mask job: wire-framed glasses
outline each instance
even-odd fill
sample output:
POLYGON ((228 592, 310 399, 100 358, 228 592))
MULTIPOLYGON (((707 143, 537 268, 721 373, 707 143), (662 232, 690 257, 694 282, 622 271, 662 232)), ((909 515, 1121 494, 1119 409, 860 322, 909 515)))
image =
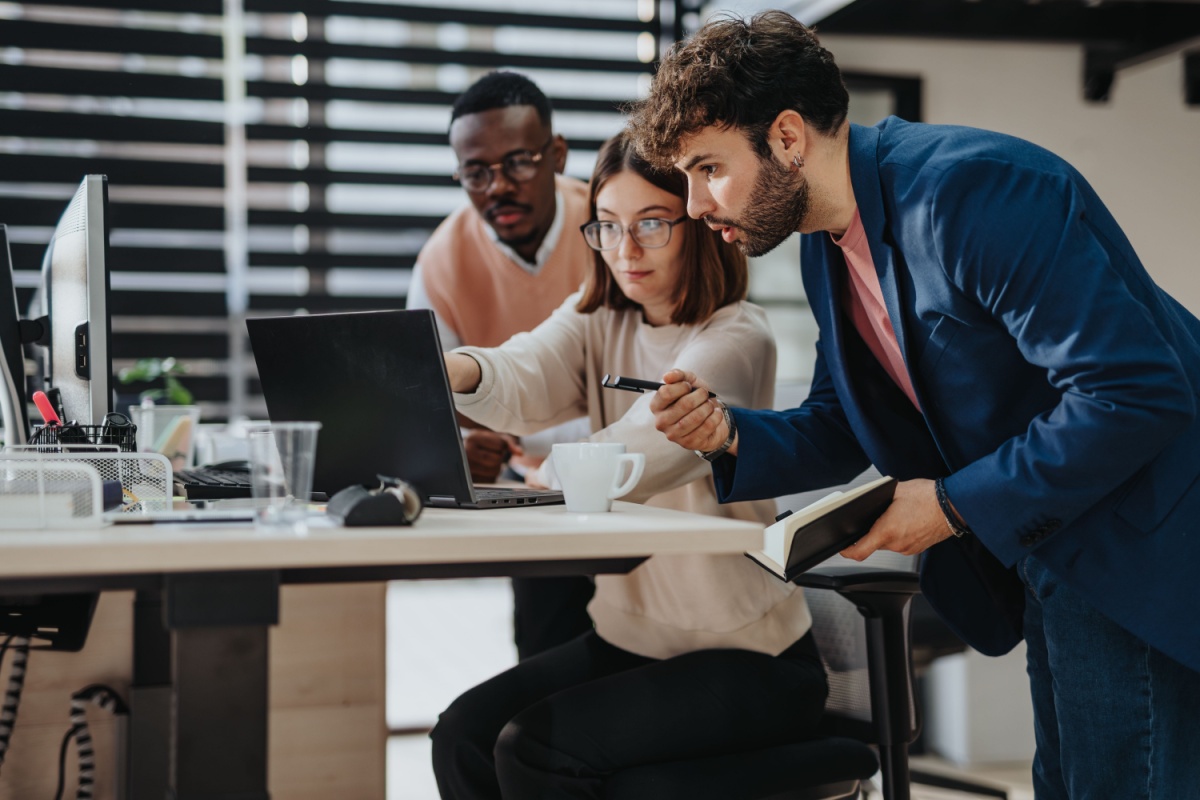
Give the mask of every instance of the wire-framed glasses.
POLYGON ((460 165, 453 176, 468 192, 485 192, 493 183, 496 171, 501 170, 511 181, 520 183, 531 180, 537 175, 540 163, 544 158, 545 151, 555 140, 552 138, 537 151, 522 150, 507 154, 502 161, 491 165, 475 164, 460 165))
POLYGON ((580 226, 586 242, 592 249, 600 251, 616 249, 627 231, 637 244, 644 248, 662 248, 670 242, 674 226, 683 222, 689 218, 685 215, 673 220, 658 218, 647 218, 636 221, 626 228, 615 222, 609 221, 592 221, 580 226))

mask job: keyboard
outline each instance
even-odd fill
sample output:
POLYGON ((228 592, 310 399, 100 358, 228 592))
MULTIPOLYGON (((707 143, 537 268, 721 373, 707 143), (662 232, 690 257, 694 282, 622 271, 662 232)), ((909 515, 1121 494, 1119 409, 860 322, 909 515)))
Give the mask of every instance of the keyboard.
POLYGON ((475 491, 476 498, 480 500, 515 498, 540 498, 548 496, 548 490, 501 487, 491 487, 483 488, 476 486, 475 491))
POLYGON ((251 497, 250 473, 248 469, 234 469, 211 467, 198 467, 190 469, 176 470, 174 474, 176 492, 185 496, 190 500, 222 499, 251 497))

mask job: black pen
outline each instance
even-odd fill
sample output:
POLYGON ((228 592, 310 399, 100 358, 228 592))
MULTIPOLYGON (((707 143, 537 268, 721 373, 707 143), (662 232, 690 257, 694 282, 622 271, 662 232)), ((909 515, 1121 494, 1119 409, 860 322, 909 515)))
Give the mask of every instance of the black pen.
MULTIPOLYGON (((606 388, 618 389, 641 393, 648 391, 653 392, 665 384, 660 382, 620 376, 614 376, 607 374, 603 377, 602 386, 606 388)), ((716 395, 710 391, 708 396, 715 399, 716 395)))

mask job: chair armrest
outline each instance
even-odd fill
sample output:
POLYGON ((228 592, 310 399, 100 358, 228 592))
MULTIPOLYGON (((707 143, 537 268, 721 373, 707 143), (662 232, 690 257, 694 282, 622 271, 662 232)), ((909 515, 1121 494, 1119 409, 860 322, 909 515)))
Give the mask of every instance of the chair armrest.
POLYGON ((863 593, 878 593, 914 595, 920 593, 918 574, 914 572, 890 570, 868 567, 836 566, 821 567, 819 566, 795 577, 792 582, 800 586, 808 588, 828 589, 844 594, 848 592, 863 593))
POLYGON ((832 590, 854 604, 864 619, 872 713, 875 740, 888 754, 885 760, 889 770, 901 770, 907 776, 907 756, 903 755, 903 766, 891 763, 893 757, 916 737, 917 727, 912 682, 911 653, 907 620, 907 611, 914 596, 920 593, 919 576, 916 572, 891 570, 871 567, 838 565, 818 567, 794 577, 793 582, 807 589, 832 590))

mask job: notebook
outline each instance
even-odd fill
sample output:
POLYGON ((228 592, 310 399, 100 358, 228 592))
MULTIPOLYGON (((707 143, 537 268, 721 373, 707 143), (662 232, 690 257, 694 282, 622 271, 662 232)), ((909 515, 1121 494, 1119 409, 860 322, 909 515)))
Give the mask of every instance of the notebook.
POLYGON ((271 421, 321 421, 312 489, 329 496, 351 485, 378 486, 378 475, 400 478, 416 486, 431 507, 484 508, 562 503, 562 492, 521 488, 476 487, 472 484, 432 310, 397 310, 247 319, 247 327, 271 421))

